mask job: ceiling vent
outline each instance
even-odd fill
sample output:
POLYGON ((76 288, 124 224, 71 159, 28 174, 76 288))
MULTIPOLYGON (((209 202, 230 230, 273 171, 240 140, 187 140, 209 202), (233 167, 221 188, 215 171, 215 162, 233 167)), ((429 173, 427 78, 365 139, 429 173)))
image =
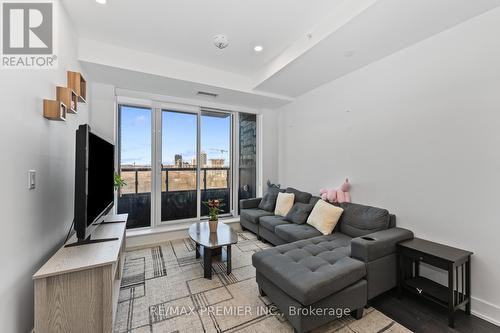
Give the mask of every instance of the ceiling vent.
POLYGON ((215 93, 206 92, 202 91, 198 91, 197 94, 197 95, 202 96, 210 97, 215 98, 219 95, 215 93))

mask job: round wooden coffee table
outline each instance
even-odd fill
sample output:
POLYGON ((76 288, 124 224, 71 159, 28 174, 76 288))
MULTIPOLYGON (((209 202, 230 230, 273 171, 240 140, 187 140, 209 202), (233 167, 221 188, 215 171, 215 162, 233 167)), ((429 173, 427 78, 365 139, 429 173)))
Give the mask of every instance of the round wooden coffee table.
POLYGON ((221 250, 225 245, 227 256, 227 274, 231 274, 231 245, 237 243, 238 239, 238 235, 226 224, 219 222, 218 225, 217 232, 211 233, 209 229, 209 222, 198 222, 190 226, 189 231, 189 235, 196 245, 196 259, 203 255, 204 278, 212 279, 212 257, 222 252, 221 250))

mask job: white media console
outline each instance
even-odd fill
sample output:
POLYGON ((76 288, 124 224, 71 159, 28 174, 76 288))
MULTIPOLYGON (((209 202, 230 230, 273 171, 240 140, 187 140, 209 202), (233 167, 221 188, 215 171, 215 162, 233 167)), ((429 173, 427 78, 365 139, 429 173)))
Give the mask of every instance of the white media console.
MULTIPOLYGON (((34 281, 35 333, 102 332, 112 332, 116 313, 124 260, 126 222, 128 218, 127 214, 109 215, 105 220, 107 223, 99 225, 92 235, 92 239, 117 238, 117 240, 70 247, 61 247, 33 276, 34 281)), ((74 243, 77 236, 73 236, 66 244, 74 243)))

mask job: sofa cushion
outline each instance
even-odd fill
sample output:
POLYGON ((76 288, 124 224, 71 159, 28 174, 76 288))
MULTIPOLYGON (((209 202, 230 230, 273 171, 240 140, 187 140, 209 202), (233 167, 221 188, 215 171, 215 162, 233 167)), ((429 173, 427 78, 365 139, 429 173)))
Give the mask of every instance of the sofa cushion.
POLYGON ((384 209, 352 203, 343 203, 339 206, 344 209, 340 222, 340 229, 342 233, 352 237, 357 237, 366 235, 378 231, 387 229, 390 221, 390 216, 388 211, 384 209))
POLYGON ((274 212, 275 207, 277 198, 279 192, 272 190, 274 191, 269 191, 263 195, 262 199, 258 206, 258 208, 269 212, 274 212))
POLYGON ((315 205, 320 199, 321 201, 321 198, 317 196, 312 196, 310 200, 309 199, 309 204, 315 205))
POLYGON ((333 234, 282 245, 261 251, 252 255, 252 261, 258 272, 271 281, 278 281, 277 286, 290 296, 304 305, 310 305, 343 289, 363 278, 366 274, 366 269, 363 263, 349 257, 349 251, 350 237, 340 234, 333 234))
POLYGON ((307 192, 303 192, 291 187, 289 187, 286 189, 286 193, 293 193, 295 196, 295 202, 308 203, 309 203, 310 200, 312 196, 313 195, 307 192))
POLYGON ((331 234, 339 220, 343 212, 342 208, 335 206, 320 199, 315 205, 312 211, 307 220, 307 224, 308 224, 314 227, 318 230, 324 235, 331 234))
POLYGON ((263 217, 264 216, 271 216, 274 214, 272 213, 258 208, 254 208, 252 209, 247 209, 241 210, 241 214, 240 212, 241 217, 255 224, 259 224, 259 218, 263 217))
POLYGON ((275 215, 283 216, 283 217, 287 215, 287 214, 293 206, 295 198, 294 194, 292 193, 278 193, 278 195, 274 212, 275 215))
POLYGON ((268 188, 261 201, 258 206, 259 209, 265 210, 269 212, 274 212, 278 195, 278 193, 283 192, 285 190, 281 190, 277 185, 271 184, 268 180, 268 188))
POLYGON ((280 225, 289 224, 289 222, 285 221, 284 217, 280 216, 264 216, 260 218, 259 223, 260 226, 274 233, 275 229, 276 226, 280 225))
POLYGON ((275 231, 276 235, 288 243, 310 238, 322 235, 318 230, 311 226, 306 224, 302 224, 300 225, 292 223, 292 224, 281 225, 275 227, 275 231))
POLYGON ((296 202, 288 213, 285 218, 286 220, 297 224, 301 224, 305 223, 314 206, 315 205, 302 203, 300 202, 296 202))

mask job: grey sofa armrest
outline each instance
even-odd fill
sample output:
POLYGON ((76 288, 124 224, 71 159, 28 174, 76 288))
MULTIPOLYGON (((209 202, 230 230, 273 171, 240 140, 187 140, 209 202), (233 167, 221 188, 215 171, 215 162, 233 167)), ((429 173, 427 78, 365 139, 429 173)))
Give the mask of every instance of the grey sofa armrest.
POLYGON ((399 242, 413 238, 413 232, 402 228, 391 228, 389 229, 380 231, 369 234, 365 236, 358 237, 351 240, 351 257, 365 262, 369 262, 382 257, 392 254, 396 252, 396 246, 399 242))
POLYGON ((263 198, 253 198, 251 199, 244 199, 240 200, 240 209, 246 209, 257 208, 260 203, 262 199, 263 198))

